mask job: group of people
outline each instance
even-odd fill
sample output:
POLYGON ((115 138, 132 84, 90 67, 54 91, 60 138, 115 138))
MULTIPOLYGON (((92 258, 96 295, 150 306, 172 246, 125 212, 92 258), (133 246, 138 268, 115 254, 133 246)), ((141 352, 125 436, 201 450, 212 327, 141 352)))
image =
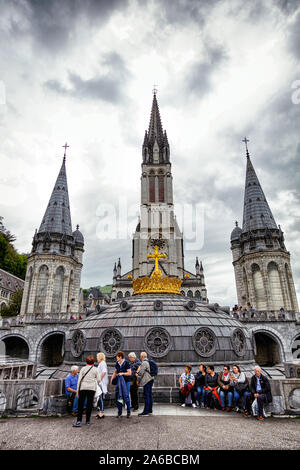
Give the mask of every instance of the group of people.
MULTIPOLYGON (((229 412, 233 410, 243 412, 243 416, 257 415, 258 420, 264 420, 264 405, 270 403, 272 399, 270 384, 268 378, 263 375, 259 366, 254 367, 254 374, 249 383, 247 377, 237 364, 233 365, 231 370, 229 365, 224 365, 222 371, 217 374, 213 365, 206 366, 201 364, 196 375, 191 374, 192 366, 188 364, 179 378, 179 397, 182 408, 189 404, 193 407, 214 408, 229 412)), ((134 352, 129 353, 127 360, 123 351, 119 351, 116 355, 115 368, 110 380, 111 385, 116 387, 115 399, 118 412, 117 419, 122 416, 125 405, 128 419, 131 415, 131 411, 139 410, 138 388, 143 386, 144 410, 137 416, 142 417, 152 415, 153 402, 152 389, 155 375, 157 375, 157 366, 155 362, 148 359, 146 352, 141 352, 139 360, 134 352)), ((69 405, 72 409, 73 416, 77 416, 76 422, 72 426, 81 428, 83 412, 86 408, 86 425, 90 425, 90 420, 93 406, 97 407, 96 419, 104 419, 104 398, 108 391, 109 380, 105 354, 101 352, 97 354, 97 367, 94 367, 95 363, 94 356, 90 355, 86 358, 86 365, 80 369, 75 365, 71 367, 71 372, 65 379, 65 389, 69 405)))
POLYGON ((214 369, 213 365, 206 366, 200 363, 199 370, 195 376, 191 373, 192 365, 186 365, 185 372, 179 377, 179 395, 181 406, 185 407, 189 400, 193 407, 210 408, 214 408, 229 412, 233 410, 239 412, 243 412, 243 416, 247 417, 253 414, 256 415, 258 420, 264 420, 264 405, 272 402, 272 395, 269 381, 267 377, 263 375, 259 366, 254 367, 254 373, 249 384, 245 374, 237 364, 233 365, 231 371, 229 365, 224 365, 223 370, 217 374, 214 369))
MULTIPOLYGON (((79 367, 75 365, 71 367, 71 373, 66 377, 65 384, 65 390, 69 406, 72 410, 72 415, 77 417, 77 421, 71 425, 74 427, 81 427, 84 408, 86 411, 86 425, 90 425, 93 406, 97 407, 96 419, 104 419, 104 398, 108 391, 109 380, 105 354, 101 352, 97 354, 97 367, 95 367, 95 360, 94 356, 90 355, 86 358, 86 365, 79 371, 79 367)), ((157 367, 154 361, 149 361, 146 352, 141 352, 139 360, 134 352, 130 352, 126 361, 124 351, 119 351, 116 355, 116 360, 115 369, 109 382, 116 387, 116 403, 118 411, 117 418, 122 416, 123 408, 126 404, 127 418, 131 417, 131 410, 136 411, 139 409, 138 388, 143 386, 144 398, 144 410, 137 415, 141 417, 151 415, 153 404, 152 389, 155 375, 157 374, 157 367)))

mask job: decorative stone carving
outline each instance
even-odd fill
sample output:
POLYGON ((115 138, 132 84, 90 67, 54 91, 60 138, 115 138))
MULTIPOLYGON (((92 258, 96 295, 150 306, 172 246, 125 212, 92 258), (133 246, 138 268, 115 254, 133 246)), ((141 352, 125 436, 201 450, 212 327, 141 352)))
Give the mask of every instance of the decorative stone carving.
POLYGON ((238 356, 243 356, 245 353, 246 345, 246 341, 245 336, 242 330, 240 329, 236 329, 233 333, 231 339, 232 345, 235 352, 238 356))
POLYGON ((121 311, 126 311, 130 309, 132 305, 133 304, 131 304, 125 300, 124 300, 120 302, 120 307, 121 311))
POLYGON ((208 357, 212 356, 215 352, 216 348, 216 338, 214 332, 208 328, 199 328, 193 336, 192 340, 195 351, 201 356, 204 357, 208 357))
POLYGON ((145 347, 147 352, 152 356, 157 358, 165 356, 171 348, 171 338, 168 332, 163 328, 158 327, 154 327, 148 331, 145 337, 145 347))
POLYGON ((101 345, 100 350, 103 349, 108 357, 114 357, 117 352, 121 349, 123 343, 123 339, 122 335, 117 329, 113 328, 109 328, 103 332, 100 342, 101 345))
POLYGON ((85 347, 86 339, 84 333, 80 330, 76 330, 73 334, 71 341, 71 351, 73 356, 76 357, 80 357, 83 352, 85 347))
POLYGON ((192 311, 196 309, 196 302, 192 300, 190 300, 185 304, 185 308, 189 310, 190 311, 192 311))
POLYGON ((163 302, 160 300, 155 300, 154 303, 154 309, 155 311, 159 311, 163 310, 163 302))

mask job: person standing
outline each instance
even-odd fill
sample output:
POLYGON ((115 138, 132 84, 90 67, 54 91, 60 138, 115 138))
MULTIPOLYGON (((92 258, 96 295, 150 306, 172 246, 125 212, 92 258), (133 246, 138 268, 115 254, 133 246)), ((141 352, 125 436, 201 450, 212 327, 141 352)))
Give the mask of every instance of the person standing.
POLYGON ((93 400, 97 385, 100 381, 98 369, 94 367, 94 356, 90 355, 86 358, 86 364, 80 371, 78 379, 78 386, 77 390, 78 402, 78 406, 77 421, 71 425, 74 427, 81 427, 82 421, 83 408, 85 399, 87 398, 86 413, 86 425, 90 425, 90 418, 92 410, 93 404, 93 400))
POLYGON ((111 378, 111 384, 116 386, 116 404, 118 409, 118 413, 117 417, 119 418, 122 416, 123 404, 126 403, 127 409, 127 418, 130 418, 130 412, 131 408, 130 401, 130 392, 131 370, 130 364, 125 358, 124 351, 119 351, 116 355, 116 363, 115 370, 111 378))
POLYGON ((150 366, 149 362, 147 358, 147 353, 142 351, 140 355, 141 365, 139 370, 137 373, 137 384, 143 388, 144 400, 144 409, 142 413, 137 415, 141 417, 148 416, 152 414, 153 402, 152 389, 154 381, 154 377, 151 376, 150 371, 150 366))
POLYGON ((104 353, 101 352, 97 354, 98 370, 100 378, 99 389, 100 387, 100 394, 99 394, 97 406, 98 406, 98 412, 96 416, 96 419, 100 419, 104 418, 104 398, 107 393, 108 381, 108 370, 106 362, 106 358, 104 353))
POLYGON ((138 392, 137 377, 136 375, 138 371, 141 364, 140 360, 139 360, 134 352, 132 352, 128 354, 128 356, 132 373, 131 374, 130 392, 131 402, 131 406, 133 410, 133 411, 137 411, 139 407, 138 396, 138 392))

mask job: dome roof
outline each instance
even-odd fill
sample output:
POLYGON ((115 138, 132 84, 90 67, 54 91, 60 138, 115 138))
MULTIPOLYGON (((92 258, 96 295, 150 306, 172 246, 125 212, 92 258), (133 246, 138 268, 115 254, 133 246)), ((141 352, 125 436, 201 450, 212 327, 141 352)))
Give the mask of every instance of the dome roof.
POLYGON ((236 240, 238 240, 242 232, 242 230, 239 226, 238 228, 237 222, 236 225, 232 232, 231 233, 231 241, 236 240))
POLYGON ((146 351, 149 357, 154 359, 162 365, 205 362, 214 363, 245 361, 253 361, 253 347, 250 335, 246 327, 237 320, 231 317, 217 304, 207 304, 178 295, 166 294, 143 294, 127 298, 109 305, 103 313, 94 313, 85 319, 72 326, 66 339, 65 352, 65 362, 83 362, 86 356, 90 354, 96 355, 100 351, 105 353, 108 362, 114 363, 116 351, 123 350, 126 356, 133 350, 138 354, 142 351, 146 351))
POLYGON ((79 226, 77 225, 76 231, 73 232, 73 236, 76 243, 77 242, 84 244, 84 238, 82 234, 79 230, 79 226))

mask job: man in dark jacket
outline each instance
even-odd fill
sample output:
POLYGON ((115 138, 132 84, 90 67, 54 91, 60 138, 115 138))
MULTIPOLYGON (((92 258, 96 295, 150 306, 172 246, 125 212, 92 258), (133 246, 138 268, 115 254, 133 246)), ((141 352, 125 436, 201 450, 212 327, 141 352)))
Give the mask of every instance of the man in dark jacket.
POLYGON ((258 409, 258 413, 257 420, 264 420, 263 413, 263 408, 264 404, 271 403, 272 399, 271 389, 269 381, 266 376, 262 375, 260 366, 256 366, 254 369, 254 374, 251 379, 250 388, 251 393, 247 396, 246 403, 246 407, 247 409, 243 416, 250 416, 251 412, 251 406, 254 400, 257 399, 258 409))

